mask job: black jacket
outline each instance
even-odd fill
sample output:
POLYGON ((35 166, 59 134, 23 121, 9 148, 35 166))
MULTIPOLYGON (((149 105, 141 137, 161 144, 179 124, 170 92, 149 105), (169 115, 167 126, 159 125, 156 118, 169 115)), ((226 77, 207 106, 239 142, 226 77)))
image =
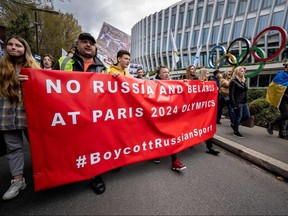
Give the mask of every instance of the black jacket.
POLYGON ((231 106, 234 108, 236 108, 239 103, 246 104, 247 102, 247 91, 248 89, 246 80, 245 79, 245 83, 241 83, 237 78, 230 80, 229 89, 229 95, 231 106))
MULTIPOLYGON (((97 56, 94 56, 94 63, 93 63, 88 67, 87 72, 99 72, 106 71, 106 67, 104 65, 97 56)), ((73 65, 73 71, 84 71, 84 64, 83 59, 79 56, 77 52, 73 55, 72 59, 76 62, 73 65)), ((53 70, 60 70, 60 68, 59 61, 57 61, 53 67, 53 70)))

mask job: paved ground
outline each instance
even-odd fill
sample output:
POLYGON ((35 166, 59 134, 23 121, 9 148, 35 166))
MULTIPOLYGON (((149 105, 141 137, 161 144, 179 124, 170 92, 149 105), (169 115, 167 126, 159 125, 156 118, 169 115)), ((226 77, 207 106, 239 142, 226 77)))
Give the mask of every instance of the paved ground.
POLYGON ((245 138, 244 139, 240 139, 232 135, 233 133, 228 119, 221 119, 222 124, 217 126, 217 131, 214 137, 214 142, 218 145, 248 160, 259 166, 268 170, 288 180, 288 140, 285 140, 278 137, 278 131, 274 131, 274 133, 272 136, 267 133, 266 128, 256 126, 251 128, 240 126, 240 131, 245 138))
MULTIPOLYGON (((288 209, 287 201, 288 197, 287 177, 288 170, 287 163, 288 141, 278 138, 276 131, 272 137, 267 133, 265 128, 259 127, 249 128, 241 127, 240 131, 246 138, 240 139, 233 136, 228 119, 222 119, 222 124, 217 126, 217 130, 214 140, 221 152, 217 157, 205 153, 205 145, 201 144, 177 154, 188 168, 182 173, 170 171, 170 157, 162 158, 160 165, 155 165, 150 160, 124 167, 118 172, 108 172, 103 175, 107 186, 106 192, 99 196, 92 191, 87 180, 39 192, 34 192, 31 161, 30 156, 29 145, 25 145, 25 169, 27 188, 16 198, 8 202, 0 201, 0 215, 287 215, 288 209)), ((8 189, 10 176, 6 157, 0 157, 0 196, 8 189)))

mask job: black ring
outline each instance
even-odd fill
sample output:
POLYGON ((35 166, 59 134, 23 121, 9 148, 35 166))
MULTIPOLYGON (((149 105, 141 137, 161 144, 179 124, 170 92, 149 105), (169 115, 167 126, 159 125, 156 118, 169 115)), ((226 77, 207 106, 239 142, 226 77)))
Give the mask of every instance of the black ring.
MULTIPOLYGON (((230 47, 231 49, 235 42, 236 43, 238 41, 244 42, 246 44, 247 48, 246 53, 242 58, 240 62, 237 64, 240 65, 250 56, 249 52, 250 52, 251 45, 250 41, 247 38, 241 37, 239 38, 238 38, 231 42, 227 50, 227 53, 229 53, 230 47)), ((235 64, 231 62, 230 58, 226 57, 226 60, 230 65, 235 66, 236 66, 237 63, 235 63, 235 64)))

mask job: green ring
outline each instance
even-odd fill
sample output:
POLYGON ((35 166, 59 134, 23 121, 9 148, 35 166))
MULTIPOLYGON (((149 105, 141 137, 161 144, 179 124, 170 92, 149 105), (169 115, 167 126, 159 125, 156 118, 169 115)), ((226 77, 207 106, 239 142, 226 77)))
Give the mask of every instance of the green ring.
MULTIPOLYGON (((262 69, 265 64, 265 62, 260 62, 258 69, 254 72, 250 73, 247 75, 245 75, 246 78, 250 78, 255 76, 259 74, 257 73, 260 73, 262 69)), ((261 58, 264 58, 265 52, 260 48, 257 47, 253 47, 248 51, 253 50, 259 53, 261 58)), ((247 51, 245 50, 244 50, 237 59, 236 67, 240 66, 239 65, 239 60, 245 55, 247 51)))

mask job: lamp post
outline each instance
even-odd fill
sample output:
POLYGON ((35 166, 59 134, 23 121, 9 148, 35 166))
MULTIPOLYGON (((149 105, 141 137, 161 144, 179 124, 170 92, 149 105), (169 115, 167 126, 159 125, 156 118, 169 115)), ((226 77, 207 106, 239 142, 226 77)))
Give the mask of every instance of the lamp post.
POLYGON ((40 53, 39 52, 39 46, 38 31, 38 25, 41 25, 38 22, 38 16, 37 11, 48 13, 55 14, 55 15, 59 15, 59 12, 48 10, 35 8, 31 8, 31 10, 33 10, 35 14, 34 13, 35 19, 35 28, 36 44, 36 54, 40 53))

